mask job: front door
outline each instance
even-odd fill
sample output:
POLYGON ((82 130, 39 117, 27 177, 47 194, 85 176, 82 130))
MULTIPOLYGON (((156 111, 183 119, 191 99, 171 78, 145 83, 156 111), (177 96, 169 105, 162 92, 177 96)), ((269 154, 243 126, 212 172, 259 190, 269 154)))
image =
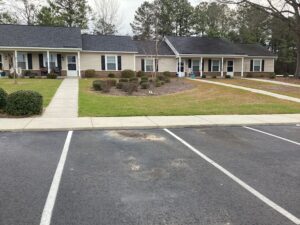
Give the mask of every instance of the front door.
POLYGON ((229 60, 228 62, 227 60, 227 75, 233 76, 234 74, 234 64, 233 60, 229 60))
POLYGON ((73 77, 77 77, 78 76, 77 67, 77 59, 76 55, 70 55, 68 56, 67 57, 67 76, 73 77))

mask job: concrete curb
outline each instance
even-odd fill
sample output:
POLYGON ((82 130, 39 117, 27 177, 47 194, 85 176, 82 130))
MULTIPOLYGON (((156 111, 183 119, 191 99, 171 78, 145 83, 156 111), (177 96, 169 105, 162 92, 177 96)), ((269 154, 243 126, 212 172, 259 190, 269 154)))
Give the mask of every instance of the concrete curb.
POLYGON ((14 131, 12 132, 21 131, 21 132, 28 131, 55 131, 78 130, 92 130, 115 129, 146 129, 169 128, 218 127, 219 126, 242 126, 265 125, 281 125, 300 124, 300 114, 277 114, 275 115, 210 115, 204 116, 200 115, 190 116, 166 116, 132 117, 102 117, 94 118, 90 117, 76 118, 40 118, 8 119, 0 119, 0 131, 14 131))

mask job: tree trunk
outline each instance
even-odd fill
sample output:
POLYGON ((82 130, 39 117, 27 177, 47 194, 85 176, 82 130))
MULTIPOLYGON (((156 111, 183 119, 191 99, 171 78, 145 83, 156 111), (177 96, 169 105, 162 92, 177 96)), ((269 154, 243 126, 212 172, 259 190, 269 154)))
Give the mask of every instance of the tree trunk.
POLYGON ((296 66, 295 77, 296 77, 300 79, 300 37, 298 34, 297 37, 297 45, 296 43, 297 51, 296 49, 297 53, 297 62, 296 66))

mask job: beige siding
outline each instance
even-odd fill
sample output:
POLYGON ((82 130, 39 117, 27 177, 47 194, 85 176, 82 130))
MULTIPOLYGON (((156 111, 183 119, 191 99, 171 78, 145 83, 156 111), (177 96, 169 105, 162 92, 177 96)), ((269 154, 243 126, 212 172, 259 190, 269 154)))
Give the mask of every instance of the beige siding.
MULTIPOLYGON (((172 72, 176 72, 176 60, 175 56, 173 57, 159 57, 158 60, 158 72, 162 72, 167 71, 172 72)), ((144 57, 136 57, 136 71, 141 71, 141 60, 146 58, 144 57)))
MULTIPOLYGON (((101 60, 101 56, 106 54, 96 53, 90 53, 82 52, 81 55, 81 70, 84 70, 93 69, 97 71, 101 71, 102 69, 101 60)), ((116 54, 117 56, 121 56, 122 58, 122 70, 131 69, 129 70, 134 70, 134 54, 116 54)), ((110 55, 112 54, 107 54, 110 55)))
POLYGON ((265 70, 263 71, 268 72, 274 72, 274 67, 275 67, 274 63, 274 59, 265 59, 265 70))

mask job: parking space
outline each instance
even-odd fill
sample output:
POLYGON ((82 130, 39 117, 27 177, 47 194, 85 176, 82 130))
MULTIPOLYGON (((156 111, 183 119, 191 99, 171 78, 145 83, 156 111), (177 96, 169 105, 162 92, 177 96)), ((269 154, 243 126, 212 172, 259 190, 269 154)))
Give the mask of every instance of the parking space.
POLYGON ((0 133, 0 169, 1 173, 0 180, 0 224, 7 225, 28 225, 39 224, 41 216, 53 176, 53 171, 55 171, 66 136, 66 132, 56 132, 52 133, 46 132, 43 133, 35 132, 33 133, 0 133))
MULTIPOLYGON (((64 164, 54 207, 50 209, 51 225, 73 224, 125 224, 260 224, 298 224, 300 213, 300 149, 299 145, 242 127, 211 127, 203 128, 169 129, 169 131, 185 141, 206 157, 201 157, 169 133, 162 129, 144 130, 125 130, 77 131, 73 133, 64 164), (251 187, 252 191, 246 188, 221 169, 216 164, 228 171, 251 187), (262 198, 265 197, 275 205, 270 204, 262 198), (259 192, 263 197, 256 195, 255 191, 259 192)), ((1 177, 0 196, 0 224, 39 224, 50 187, 68 132, 44 133, 0 133, 0 166, 4 173, 1 177), (24 212, 16 216, 16 210, 24 212), (33 207, 27 207, 33 202, 33 207)), ((282 136, 296 142, 299 140, 300 128, 295 126, 257 126, 252 128, 282 136)))

